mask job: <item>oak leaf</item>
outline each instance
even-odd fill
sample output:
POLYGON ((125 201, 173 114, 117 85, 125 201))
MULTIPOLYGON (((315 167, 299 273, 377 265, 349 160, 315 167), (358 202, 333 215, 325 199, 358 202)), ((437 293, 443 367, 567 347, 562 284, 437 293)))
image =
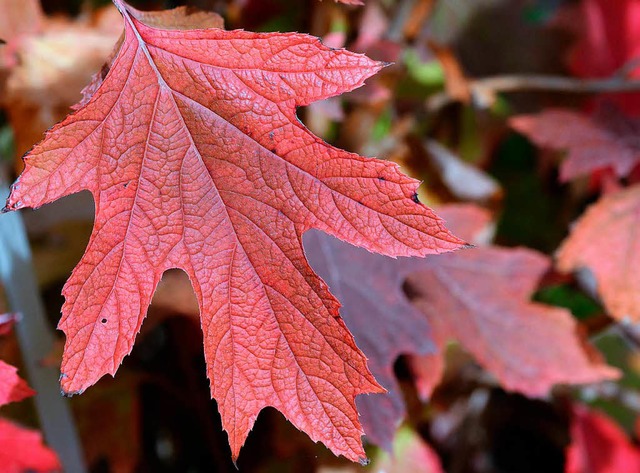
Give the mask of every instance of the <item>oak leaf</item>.
POLYGON ((588 269, 596 279, 596 290, 609 314, 619 320, 628 319, 634 321, 640 320, 640 256, 637 250, 638 241, 637 230, 640 223, 640 185, 635 185, 618 192, 606 195, 589 207, 573 227, 569 236, 563 243, 556 256, 558 269, 567 272, 588 269))
POLYGON ((396 164, 351 154, 332 147, 310 133, 296 118, 295 108, 354 89, 383 66, 363 56, 323 46, 316 38, 296 33, 263 34, 215 29, 171 30, 146 26, 122 0, 113 0, 124 17, 125 37, 109 72, 89 102, 52 129, 25 158, 26 169, 12 189, 6 209, 37 207, 69 194, 89 189, 96 203, 96 220, 87 251, 62 291, 66 299, 59 326, 67 336, 62 365, 61 387, 68 394, 81 392, 105 374, 113 374, 131 349, 163 271, 177 267, 189 274, 200 306, 208 378, 230 441, 232 456, 236 458, 260 410, 273 405, 310 437, 352 460, 363 460, 362 433, 354 401, 355 395, 382 390, 366 367, 366 361, 338 314, 339 304, 308 265, 301 247, 301 234, 313 227, 360 246, 391 256, 420 256, 457 249, 463 242, 450 234, 436 214, 416 200, 417 182, 401 174, 396 164))
POLYGON ((522 115, 511 119, 511 125, 537 145, 558 150, 567 150, 567 156, 560 166, 560 179, 565 182, 580 176, 587 175, 598 170, 610 168, 620 177, 626 177, 640 161, 640 119, 626 116, 620 109, 610 104, 603 104, 590 116, 583 113, 562 109, 549 109, 535 115, 522 115))

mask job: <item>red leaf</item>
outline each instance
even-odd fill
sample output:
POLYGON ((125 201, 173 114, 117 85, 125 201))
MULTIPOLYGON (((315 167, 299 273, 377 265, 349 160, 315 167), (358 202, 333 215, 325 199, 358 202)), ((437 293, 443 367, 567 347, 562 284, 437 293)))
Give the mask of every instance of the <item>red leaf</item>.
POLYGON ((617 193, 606 195, 590 207, 577 222, 557 254, 557 265, 560 270, 567 272, 587 268, 594 274, 597 285, 597 290, 609 314, 620 320, 627 318, 635 321, 640 320, 640 256, 637 248, 638 242, 637 232, 640 216, 640 185, 635 185, 617 193))
POLYGON ((200 307, 211 392, 218 404, 235 459, 261 408, 272 406, 283 412, 296 426, 352 461, 365 458, 354 399, 357 394, 380 390, 347 329, 338 316, 338 304, 304 259, 300 235, 314 227, 373 251, 395 256, 445 252, 463 244, 449 233, 432 211, 415 201, 417 182, 401 174, 395 164, 350 154, 327 145, 302 127, 294 108, 353 89, 383 66, 363 56, 325 47, 316 39, 302 34, 262 34, 214 29, 185 31, 155 29, 141 23, 121 0, 114 0, 124 17, 125 39, 107 77, 87 104, 51 130, 25 159, 26 168, 9 197, 8 208, 36 207, 77 191, 90 190, 96 202, 96 224, 86 252, 63 290, 66 300, 60 326, 67 336, 62 366, 62 389, 68 393, 81 392, 107 373, 113 374, 130 351, 162 272, 175 266, 189 273, 200 307))
MULTIPOLYGON (((549 263, 545 257, 533 251, 522 249, 479 248, 474 250, 435 257, 423 264, 420 273, 409 278, 409 284, 417 294, 414 303, 426 314, 436 336, 435 341, 439 344, 450 338, 458 340, 486 369, 495 375, 505 389, 518 391, 530 396, 544 395, 556 383, 577 384, 597 381, 618 376, 617 370, 604 365, 583 348, 581 339, 576 332, 576 324, 567 310, 530 302, 530 298, 541 275, 547 270, 549 263)), ((418 384, 422 389, 422 395, 427 397, 435 381, 430 378, 418 384)), ((431 366, 442 361, 430 358, 426 361, 431 366)))
POLYGON ((27 384, 24 380, 17 375, 17 368, 0 361, 0 406, 13 402, 17 402, 22 400, 35 394, 35 393, 27 384))
POLYGON ((16 425, 7 420, 0 418, 0 462, 2 473, 46 472, 61 471, 61 466, 55 453, 43 444, 41 435, 39 432, 16 425))
MULTIPOLYGON (((634 78, 640 77, 640 70, 637 63, 633 63, 640 54, 640 3, 635 0, 618 0, 614 2, 607 0, 583 0, 580 4, 582 9, 584 25, 579 40, 571 52, 570 59, 570 66, 574 74, 580 77, 603 77, 607 78, 621 71, 627 64, 634 64, 633 70, 628 71, 628 76, 634 78)), ((613 101, 626 111, 633 112, 640 111, 640 99, 638 93, 618 93, 614 94, 601 94, 596 100, 606 99, 613 101)))
POLYGON ((640 451, 630 441, 622 430, 609 418, 601 414, 577 405, 574 409, 571 430, 572 443, 567 450, 565 473, 609 473, 632 472, 640 471, 640 451))
POLYGON ((618 108, 610 106, 601 106, 592 118, 580 113, 567 110, 547 110, 535 115, 527 115, 516 117, 511 120, 512 126, 539 146, 568 151, 567 158, 563 161, 560 171, 560 180, 565 181, 606 168, 612 168, 620 178, 627 176, 640 160, 640 119, 631 118, 624 115, 618 108))

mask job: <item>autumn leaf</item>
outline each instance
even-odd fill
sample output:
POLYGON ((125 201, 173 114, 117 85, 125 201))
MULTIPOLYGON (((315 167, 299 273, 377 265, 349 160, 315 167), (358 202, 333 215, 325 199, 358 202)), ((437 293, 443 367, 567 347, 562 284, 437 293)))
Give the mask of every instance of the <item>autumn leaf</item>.
MULTIPOLYGON (((618 371, 605 365, 590 351, 585 350, 572 315, 565 309, 529 302, 541 276, 550 267, 550 261, 544 256, 531 250, 487 247, 449 255, 442 255, 425 262, 419 272, 409 278, 408 283, 414 295, 413 302, 428 318, 441 354, 445 340, 456 339, 484 367, 497 377, 502 387, 531 396, 544 396, 556 383, 575 384, 594 382, 618 376, 618 371)), ((418 382, 423 397, 429 396, 435 380, 418 382)), ((429 367, 433 365, 434 359, 428 359, 429 367)))
POLYGON ((566 454, 566 464, 565 473, 612 473, 640 471, 640 450, 632 444, 627 436, 615 422, 604 415, 578 405, 573 408, 571 427, 571 442, 566 454))
POLYGON ((262 407, 274 406, 315 441, 321 440, 335 453, 357 461, 365 457, 354 396, 381 390, 366 366, 366 361, 338 314, 339 304, 308 265, 301 247, 301 234, 313 227, 360 246, 390 256, 420 256, 457 249, 463 242, 451 235, 433 212, 416 200, 417 182, 401 174, 396 164, 358 156, 333 148, 308 132, 295 116, 295 108, 354 89, 383 66, 363 56, 324 47, 317 39, 301 34, 263 34, 215 29, 182 31, 153 28, 139 21, 134 10, 118 0, 114 1, 124 17, 125 39, 106 78, 87 104, 51 130, 25 158, 26 169, 12 189, 6 209, 37 207, 79 190, 91 190, 96 203, 96 221, 86 253, 62 291, 66 298, 59 326, 67 336, 60 383, 65 393, 80 393, 107 373, 113 374, 131 349, 163 271, 177 267, 189 273, 200 307, 208 374, 235 459, 262 407))
POLYGON ((55 471, 60 471, 61 467, 59 462, 55 453, 44 445, 42 441, 42 437, 39 432, 19 426, 5 419, 0 418, 0 453, 0 463, 3 473, 24 473, 24 471, 49 473, 55 471))
MULTIPOLYGON (((35 393, 28 385, 17 373, 17 368, 6 363, 0 360, 0 407, 12 402, 18 402, 26 398, 33 396, 35 393)), ((0 336, 5 335, 10 331, 15 321, 16 317, 9 314, 4 314, 0 316, 0 336)))
POLYGON ((640 119, 628 117, 616 107, 604 104, 600 106, 591 118, 582 113, 561 109, 548 109, 536 115, 524 115, 513 118, 510 123, 518 131, 540 146, 558 150, 567 150, 567 156, 560 167, 560 179, 565 182, 580 176, 587 175, 598 170, 612 168, 619 177, 626 177, 640 161, 640 119))
POLYGON ((23 379, 18 376, 16 368, 0 360, 0 406, 13 402, 17 402, 36 394, 27 384, 23 379))
POLYGON ((640 320, 640 280, 638 254, 636 247, 638 243, 637 230, 640 220, 640 186, 636 185, 622 191, 604 196, 587 210, 573 227, 569 236, 563 243, 556 256, 559 270, 568 272, 586 269, 591 271, 596 280, 597 290, 609 314, 619 320, 628 319, 634 321, 640 320))

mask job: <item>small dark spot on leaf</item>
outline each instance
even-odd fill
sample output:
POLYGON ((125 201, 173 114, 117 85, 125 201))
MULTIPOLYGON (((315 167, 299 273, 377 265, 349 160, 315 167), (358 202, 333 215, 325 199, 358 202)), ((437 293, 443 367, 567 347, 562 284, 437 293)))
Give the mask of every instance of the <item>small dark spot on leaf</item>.
POLYGON ((413 193, 411 197, 412 200, 416 203, 420 203, 418 196, 418 194, 417 193, 413 193))
POLYGON ((130 181, 129 181, 123 184, 124 189, 125 188, 127 188, 130 183, 130 181))
POLYGON ((105 319, 104 317, 101 321, 101 323, 105 324, 107 321, 106 317, 105 319))
POLYGON ((381 176, 377 178, 381 181, 385 181, 387 180, 383 177, 381 176))
POLYGON ((269 137, 272 141, 274 138, 274 133, 272 130, 269 134, 269 137))

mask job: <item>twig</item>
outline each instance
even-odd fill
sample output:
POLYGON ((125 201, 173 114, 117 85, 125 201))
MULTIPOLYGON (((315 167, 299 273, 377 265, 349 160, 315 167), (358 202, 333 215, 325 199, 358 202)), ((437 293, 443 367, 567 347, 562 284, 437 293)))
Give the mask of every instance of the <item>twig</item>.
MULTIPOLYGON (((580 79, 560 76, 542 75, 507 75, 471 80, 468 83, 472 103, 482 109, 487 109, 494 103, 499 93, 521 91, 550 91, 579 94, 615 92, 640 92, 640 80, 629 80, 617 74, 615 76, 605 79, 580 79)), ((457 100, 446 92, 446 91, 431 96, 427 101, 427 108, 430 112, 434 112, 457 100)))
MULTIPOLYGON (((39 291, 31 263, 31 254, 20 214, 14 212, 1 216, 0 221, 0 277, 6 293, 11 310, 22 314, 21 322, 16 325, 16 330, 20 344, 29 382, 36 391, 35 402, 46 441, 57 453, 62 463, 64 471, 81 473, 86 471, 80 444, 67 400, 61 396, 58 380, 58 368, 44 366, 41 362, 49 353, 53 345, 54 336, 47 323, 43 306, 39 296, 39 291)), ((8 195, 7 186, 0 184, 0 195, 8 195)))

